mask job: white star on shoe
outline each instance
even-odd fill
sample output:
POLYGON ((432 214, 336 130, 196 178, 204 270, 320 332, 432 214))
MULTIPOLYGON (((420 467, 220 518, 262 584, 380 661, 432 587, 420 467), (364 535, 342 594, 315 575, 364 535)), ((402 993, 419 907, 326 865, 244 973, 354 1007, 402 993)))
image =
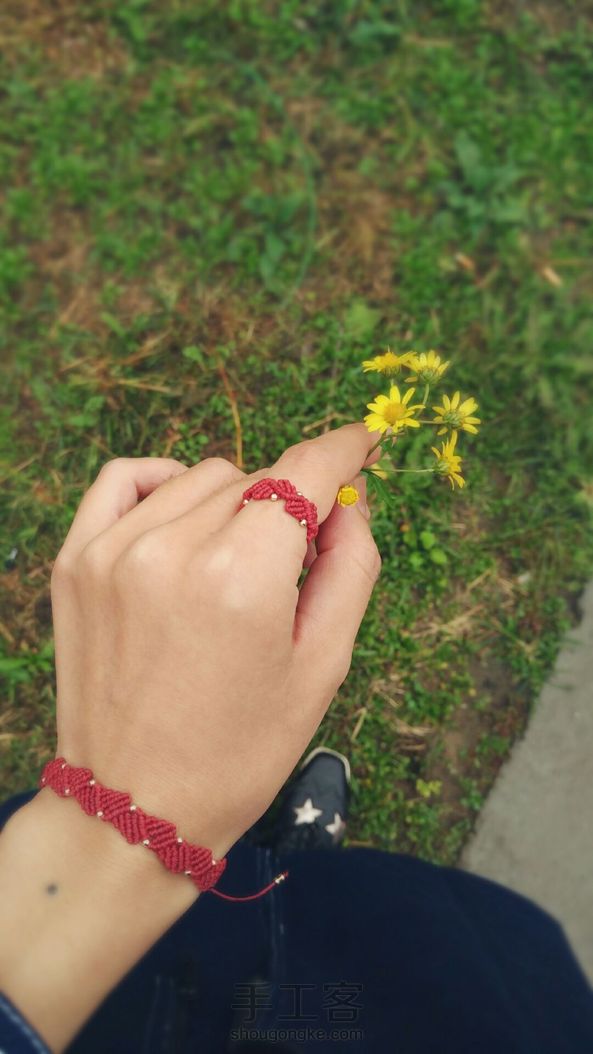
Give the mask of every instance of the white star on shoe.
POLYGON ((323 810, 315 808, 311 798, 308 798, 304 804, 300 807, 294 807, 294 811, 296 815, 295 825, 299 825, 305 823, 313 823, 315 819, 322 815, 323 810))
POLYGON ((336 812, 334 815, 334 819, 332 823, 325 825, 325 830, 333 836, 335 841, 339 840, 339 839, 346 829, 346 825, 340 814, 336 812))

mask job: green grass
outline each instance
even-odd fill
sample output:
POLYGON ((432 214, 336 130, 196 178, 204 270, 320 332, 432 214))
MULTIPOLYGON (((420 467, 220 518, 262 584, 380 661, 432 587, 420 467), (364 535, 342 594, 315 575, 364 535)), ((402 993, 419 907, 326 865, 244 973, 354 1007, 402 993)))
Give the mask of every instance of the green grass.
MULTIPOLYGON (((523 724, 574 613, 574 598, 592 567, 593 433, 590 424, 593 323, 591 300, 593 113, 588 103, 593 77, 593 18, 589 5, 540 3, 528 11, 479 0, 383 3, 374 0, 185 2, 63 0, 42 18, 32 2, 4 16, 2 59, 0 297, 6 385, 0 553, 7 562, 0 622, 0 672, 6 682, 0 737, 3 792, 31 784, 50 752, 54 708, 48 582, 51 565, 82 493, 107 457, 169 454, 189 462, 211 454, 235 458, 236 436, 223 376, 237 395, 247 470, 272 461, 290 442, 361 415, 380 387, 360 373, 359 360, 385 348, 437 348, 454 359, 454 379, 481 402, 482 435, 467 445, 468 490, 459 495, 420 477, 398 475, 394 509, 375 505, 373 529, 384 558, 383 573, 361 631, 351 672, 318 735, 352 756, 355 794, 351 840, 454 861, 497 769, 523 724)), ((413 465, 421 455, 415 440, 401 447, 402 465, 413 465)))

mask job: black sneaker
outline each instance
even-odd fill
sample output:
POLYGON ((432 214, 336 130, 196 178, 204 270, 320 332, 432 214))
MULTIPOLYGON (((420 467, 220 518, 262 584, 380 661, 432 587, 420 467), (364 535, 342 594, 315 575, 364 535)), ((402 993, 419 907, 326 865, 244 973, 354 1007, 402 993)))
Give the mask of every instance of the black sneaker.
POLYGON ((279 851, 313 848, 337 849, 345 835, 349 795, 350 767, 348 759, 339 752, 319 746, 312 751, 302 764, 298 775, 286 791, 274 840, 274 847, 279 851))

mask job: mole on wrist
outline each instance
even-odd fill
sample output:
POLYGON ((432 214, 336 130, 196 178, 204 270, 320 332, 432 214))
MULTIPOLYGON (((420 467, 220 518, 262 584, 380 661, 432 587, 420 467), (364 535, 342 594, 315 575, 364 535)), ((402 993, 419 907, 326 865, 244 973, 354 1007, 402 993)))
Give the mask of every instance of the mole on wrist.
POLYGON ((18 810, 7 822, 0 838, 16 859, 26 860, 29 871, 40 875, 39 888, 45 899, 61 899, 60 894, 67 894, 82 881, 88 890, 109 889, 116 891, 137 890, 140 883, 145 889, 148 884, 168 889, 167 881, 184 883, 180 877, 169 874, 155 857, 141 847, 127 844, 112 827, 84 814, 74 801, 60 799, 49 789, 44 788, 29 802, 18 810))

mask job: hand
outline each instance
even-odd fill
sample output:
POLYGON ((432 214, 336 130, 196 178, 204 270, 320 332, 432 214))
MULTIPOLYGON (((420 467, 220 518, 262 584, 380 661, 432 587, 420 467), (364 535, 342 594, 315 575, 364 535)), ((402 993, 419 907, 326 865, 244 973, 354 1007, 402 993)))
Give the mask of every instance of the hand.
POLYGON ((117 460, 106 465, 84 498, 55 565, 52 581, 58 696, 58 753, 75 765, 89 766, 104 785, 130 792, 142 809, 173 821, 183 836, 210 848, 218 859, 263 814, 303 753, 349 668, 354 641, 381 563, 366 518, 358 506, 343 508, 334 504, 338 487, 357 475, 374 440, 362 425, 349 425, 286 450, 277 463, 248 477, 223 459, 209 459, 189 469, 166 459, 117 460), (265 476, 289 479, 317 505, 321 525, 315 555, 300 593, 297 586, 307 552, 304 529, 277 504, 255 501, 240 510, 241 495, 250 482, 265 476))
MULTIPOLYGON (((117 460, 108 464, 85 496, 55 565, 52 582, 58 689, 58 751, 74 764, 91 767, 105 785, 130 791, 144 809, 174 822, 187 839, 207 845, 218 858, 262 814, 299 759, 348 669, 354 640, 381 563, 365 516, 358 506, 342 508, 334 504, 338 487, 354 477, 365 462, 373 439, 361 425, 350 425, 290 449, 274 465, 248 477, 222 459, 210 459, 189 469, 169 459, 117 460), (318 506, 321 527, 315 546, 306 547, 304 529, 276 503, 255 501, 238 512, 244 488, 261 476, 288 478, 318 506), (300 592, 297 587, 303 563, 310 568, 300 592)), ((197 898, 192 882, 168 872, 151 853, 130 845, 109 825, 88 817, 75 803, 61 800, 47 787, 9 820, 0 837, 0 985, 56 1052, 63 1049, 110 989, 197 898)))

